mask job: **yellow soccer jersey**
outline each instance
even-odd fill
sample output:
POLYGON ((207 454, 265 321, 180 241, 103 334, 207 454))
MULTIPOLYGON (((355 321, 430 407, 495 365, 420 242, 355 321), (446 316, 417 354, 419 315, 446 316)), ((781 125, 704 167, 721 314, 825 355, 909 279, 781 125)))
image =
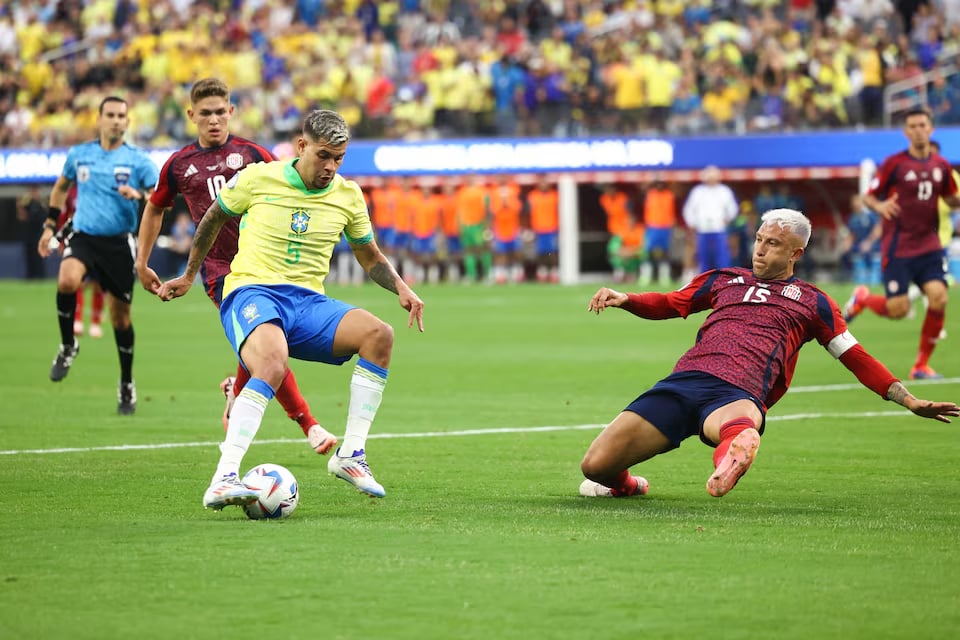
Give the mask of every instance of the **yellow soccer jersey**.
POLYGON ((238 251, 231 264, 231 273, 226 277, 223 296, 244 285, 293 285, 323 293, 334 247, 344 231, 350 243, 357 245, 369 243, 373 240, 372 228, 364 198, 358 185, 337 175, 328 187, 322 190, 308 190, 297 172, 294 160, 249 165, 234 176, 218 194, 218 203, 223 212, 241 217, 238 251))
MULTIPOLYGON (((938 203, 939 223, 939 234, 942 245, 946 248, 951 243, 954 232, 952 216, 952 209, 943 198, 940 198, 938 203)), ((953 174, 954 179, 960 186, 960 174, 954 169, 953 174)))

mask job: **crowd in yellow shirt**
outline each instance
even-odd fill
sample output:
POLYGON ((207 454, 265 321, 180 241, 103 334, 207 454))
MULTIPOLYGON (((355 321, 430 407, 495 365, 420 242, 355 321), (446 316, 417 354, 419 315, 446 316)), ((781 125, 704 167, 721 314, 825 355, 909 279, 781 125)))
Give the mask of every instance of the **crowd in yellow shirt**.
MULTIPOLYGON (((912 74, 925 44, 908 32, 898 13, 860 15, 854 2, 819 17, 814 3, 804 10, 771 0, 725 3, 706 0, 565 1, 544 5, 555 13, 531 18, 527 2, 455 3, 425 0, 264 3, 212 3, 88 0, 76 14, 63 3, 18 3, 0 15, 0 49, 4 81, 0 86, 0 146, 65 146, 92 137, 96 106, 106 94, 120 93, 131 102, 132 141, 147 146, 175 145, 197 135, 185 114, 188 86, 199 77, 215 75, 232 87, 238 108, 236 132, 266 142, 284 140, 291 121, 317 106, 341 111, 358 137, 417 139, 471 135, 533 135, 668 134, 797 129, 879 124, 883 86, 892 78, 912 74)), ((937 46, 960 52, 960 34, 942 31, 937 46)))

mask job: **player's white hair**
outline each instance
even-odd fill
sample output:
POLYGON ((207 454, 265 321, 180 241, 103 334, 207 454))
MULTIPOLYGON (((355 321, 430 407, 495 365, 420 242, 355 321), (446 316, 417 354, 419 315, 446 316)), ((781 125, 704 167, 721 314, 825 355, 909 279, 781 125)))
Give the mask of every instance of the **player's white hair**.
POLYGON ((779 208, 767 211, 761 217, 761 224, 776 225, 793 233, 799 237, 802 242, 802 246, 805 248, 811 236, 812 230, 810 220, 801 212, 793 209, 785 208, 779 208))
POLYGON ((350 142, 350 132, 349 127, 341 115, 335 111, 322 109, 312 111, 305 117, 302 127, 302 134, 316 141, 323 142, 334 147, 350 142))

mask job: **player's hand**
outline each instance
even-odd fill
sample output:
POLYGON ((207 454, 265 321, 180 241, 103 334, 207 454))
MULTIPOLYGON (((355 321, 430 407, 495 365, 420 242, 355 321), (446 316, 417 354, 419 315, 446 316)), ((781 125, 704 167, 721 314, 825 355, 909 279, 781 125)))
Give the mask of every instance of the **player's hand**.
POLYGON ((178 277, 161 284, 157 292, 158 297, 165 302, 176 298, 181 297, 187 293, 193 284, 193 278, 189 278, 184 275, 178 277))
POLYGON ((415 319, 420 332, 424 332, 423 317, 423 309, 424 303, 411 289, 407 288, 399 293, 399 300, 400 304, 405 310, 409 311, 408 328, 412 328, 415 319))
POLYGON ((889 198, 880 203, 876 210, 877 213, 886 220, 891 220, 899 215, 901 209, 897 201, 899 196, 894 192, 889 198))
POLYGON ((620 307, 629 300, 627 294, 605 287, 598 290, 591 299, 588 306, 588 311, 592 311, 598 314, 604 309, 608 307, 620 307))
POLYGON ((952 402, 937 402, 915 398, 909 398, 905 404, 914 414, 922 417, 934 419, 941 422, 950 423, 949 417, 956 417, 960 416, 960 406, 952 402))
POLYGON ((121 185, 118 189, 118 193, 123 197, 130 200, 139 200, 142 198, 142 194, 136 189, 128 185, 121 185))
POLYGON ((137 269, 139 279, 144 289, 153 294, 157 295, 162 284, 162 282, 155 271, 148 266, 142 266, 137 269))
POLYGON ((52 253, 50 245, 50 241, 54 233, 48 229, 45 228, 38 243, 38 253, 42 258, 46 258, 52 253))

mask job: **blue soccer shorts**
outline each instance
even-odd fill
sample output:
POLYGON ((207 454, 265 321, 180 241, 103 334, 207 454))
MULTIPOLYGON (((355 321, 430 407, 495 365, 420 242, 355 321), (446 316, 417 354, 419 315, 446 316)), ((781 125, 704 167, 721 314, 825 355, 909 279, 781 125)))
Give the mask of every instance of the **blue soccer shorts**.
POLYGON ((934 280, 939 280, 945 283, 948 270, 948 263, 944 250, 939 250, 908 258, 889 258, 883 268, 883 278, 886 295, 889 298, 908 294, 909 286, 911 282, 921 287, 927 282, 934 280))
POLYGON ((713 411, 732 402, 743 399, 753 402, 764 417, 759 431, 762 433, 765 426, 765 410, 760 402, 748 392, 709 374, 695 371, 673 373, 657 383, 627 406, 624 410, 635 413, 648 421, 668 438, 673 448, 678 448, 684 439, 697 435, 708 446, 716 446, 704 438, 702 431, 704 421, 713 411))
POLYGON ((221 321, 227 338, 239 358, 242 345, 257 326, 269 321, 279 326, 286 334, 290 358, 339 365, 351 359, 352 355, 335 357, 332 352, 336 331, 344 315, 356 307, 304 288, 288 285, 247 285, 239 288, 230 293, 220 306, 221 321))
POLYGON ((644 251, 649 256, 655 251, 660 251, 664 258, 670 254, 672 232, 672 228, 653 228, 649 227, 645 230, 644 241, 644 251))
POLYGON ((556 254, 558 250, 559 245, 557 232, 551 232, 547 233, 536 233, 535 240, 536 253, 538 256, 556 254))

